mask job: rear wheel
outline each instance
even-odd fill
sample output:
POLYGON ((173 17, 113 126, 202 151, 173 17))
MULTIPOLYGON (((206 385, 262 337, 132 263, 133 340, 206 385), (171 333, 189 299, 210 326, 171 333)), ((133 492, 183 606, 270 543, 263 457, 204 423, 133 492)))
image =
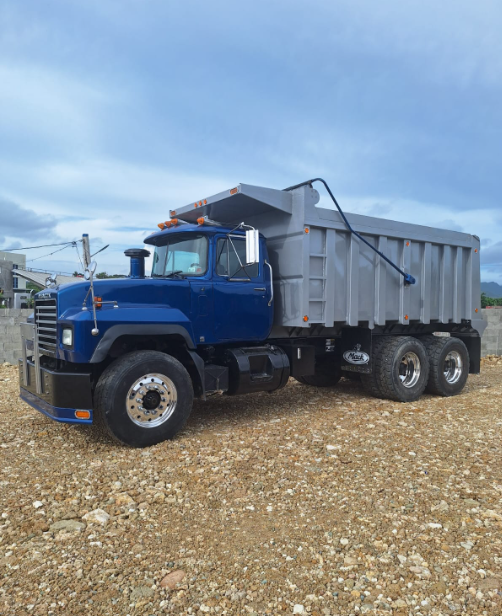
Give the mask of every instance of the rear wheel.
POLYGON ((372 386, 376 388, 380 397, 402 402, 412 402, 418 399, 424 391, 428 381, 429 373, 429 361, 426 350, 423 344, 415 338, 407 336, 390 336, 382 339, 373 355, 373 363, 372 386))
POLYGON ((384 397, 380 389, 379 379, 376 368, 378 359, 381 355, 381 349, 388 338, 382 337, 375 337, 372 341, 372 350, 371 354, 372 360, 372 371, 369 373, 361 373, 360 378, 362 384, 367 393, 374 397, 379 398, 384 397))
POLYGON ((316 360, 315 370, 315 374, 306 376, 302 376, 294 377, 297 381, 305 385, 320 387, 326 387, 335 386, 339 381, 342 376, 342 371, 339 363, 330 359, 330 360, 322 359, 324 360, 316 360))
POLYGON ((464 343, 459 338, 449 337, 427 336, 422 339, 428 354, 430 365, 430 370, 429 379, 427 384, 426 391, 433 394, 446 397, 459 394, 463 389, 467 381, 469 370, 469 356, 468 351, 464 343))
POLYGON ((155 351, 141 351, 128 354, 118 359, 106 369, 97 384, 94 397, 95 402, 94 423, 98 429, 124 444, 136 447, 146 447, 174 437, 184 426, 191 411, 193 400, 193 390, 190 376, 182 364, 171 356, 155 351))

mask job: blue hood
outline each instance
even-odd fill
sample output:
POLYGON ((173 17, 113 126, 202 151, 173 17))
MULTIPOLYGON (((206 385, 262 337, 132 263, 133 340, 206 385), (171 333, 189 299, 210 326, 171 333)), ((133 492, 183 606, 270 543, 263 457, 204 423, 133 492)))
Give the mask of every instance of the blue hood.
POLYGON ((184 327, 193 340, 193 333, 190 318, 190 283, 185 279, 146 278, 142 279, 118 278, 94 280, 94 295, 102 300, 102 307, 96 309, 98 336, 92 336, 91 331, 94 326, 90 283, 86 281, 66 284, 36 294, 37 299, 57 298, 58 344, 57 357, 75 363, 88 363, 99 343, 108 330, 117 325, 130 326, 141 324, 172 324, 184 327), (71 350, 61 344, 61 331, 65 326, 74 328, 74 344, 71 350))

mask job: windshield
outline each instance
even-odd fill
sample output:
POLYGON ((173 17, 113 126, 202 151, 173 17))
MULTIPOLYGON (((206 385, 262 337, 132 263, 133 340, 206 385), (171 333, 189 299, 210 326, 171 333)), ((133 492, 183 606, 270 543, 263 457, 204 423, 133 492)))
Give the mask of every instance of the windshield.
POLYGON ((168 237, 168 243, 162 246, 156 246, 154 254, 152 272, 152 277, 162 277, 177 274, 181 276, 201 276, 207 271, 208 239, 203 235, 189 234, 191 235, 179 235, 168 237))

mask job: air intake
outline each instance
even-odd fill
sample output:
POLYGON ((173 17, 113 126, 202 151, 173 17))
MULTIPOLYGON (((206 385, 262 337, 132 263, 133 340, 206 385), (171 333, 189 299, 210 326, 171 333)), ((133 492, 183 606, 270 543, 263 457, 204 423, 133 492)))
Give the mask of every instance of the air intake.
POLYGON ((127 250, 123 253, 131 259, 130 272, 130 278, 145 278, 145 258, 151 254, 147 249, 132 248, 127 250))

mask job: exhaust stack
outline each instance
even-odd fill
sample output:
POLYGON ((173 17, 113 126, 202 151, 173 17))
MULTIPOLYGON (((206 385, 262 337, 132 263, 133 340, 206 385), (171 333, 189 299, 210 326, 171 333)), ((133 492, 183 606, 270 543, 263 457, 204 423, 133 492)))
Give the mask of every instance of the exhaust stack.
POLYGON ((124 254, 131 259, 130 270, 130 278, 145 278, 145 258, 150 255, 150 251, 145 249, 137 248, 133 248, 125 250, 124 254))

